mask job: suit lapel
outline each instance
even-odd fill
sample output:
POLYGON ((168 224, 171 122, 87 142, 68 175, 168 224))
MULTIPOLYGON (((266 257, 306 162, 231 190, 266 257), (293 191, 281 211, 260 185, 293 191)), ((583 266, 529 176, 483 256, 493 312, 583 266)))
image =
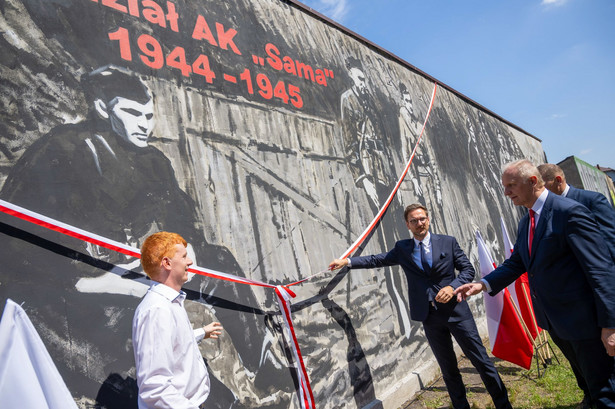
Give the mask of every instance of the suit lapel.
POLYGON ((526 214, 520 222, 520 226, 516 244, 514 250, 514 251, 518 251, 524 262, 527 267, 530 261, 528 244, 529 232, 529 227, 530 221, 529 214, 526 214))
POLYGON ((439 260, 439 255, 441 252, 441 241, 439 236, 432 234, 431 235, 431 248, 432 264, 431 268, 432 272, 433 272, 437 265, 437 263, 440 259, 439 260))

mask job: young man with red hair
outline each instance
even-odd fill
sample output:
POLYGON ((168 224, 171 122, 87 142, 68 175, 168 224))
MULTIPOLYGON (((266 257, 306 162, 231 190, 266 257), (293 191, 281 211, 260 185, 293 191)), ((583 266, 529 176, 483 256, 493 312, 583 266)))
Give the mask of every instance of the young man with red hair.
POLYGON ((138 403, 140 409, 151 408, 197 409, 206 401, 210 391, 210 384, 208 372, 197 345, 203 338, 219 338, 222 328, 219 322, 214 322, 201 328, 193 330, 183 305, 186 295, 181 288, 188 279, 188 268, 193 262, 188 255, 186 240, 176 233, 158 232, 148 237, 144 242, 141 249, 141 263, 144 271, 152 279, 153 283, 136 310, 133 321, 132 335, 139 392, 138 403))

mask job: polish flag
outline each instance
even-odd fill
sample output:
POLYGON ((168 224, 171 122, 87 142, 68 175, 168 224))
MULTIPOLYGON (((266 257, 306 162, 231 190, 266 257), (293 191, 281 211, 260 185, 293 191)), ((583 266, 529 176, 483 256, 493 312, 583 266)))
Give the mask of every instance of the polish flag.
POLYGON ((0 383, 0 408, 47 409, 77 409, 78 407, 62 378, 36 330, 24 310, 11 299, 7 299, 0 321, 0 383))
MULTIPOLYGON (((489 336, 490 348, 494 356, 530 370, 533 353, 533 345, 524 329, 518 314, 513 305, 508 289, 505 289, 494 296, 484 295, 485 308, 486 312, 489 336)), ((478 230, 476 234, 481 276, 483 277, 490 273, 496 267, 478 230)))
MULTIPOLYGON (((533 306, 530 295, 529 283, 527 273, 525 273, 508 286, 511 298, 520 311, 523 320, 534 339, 536 338, 542 329, 537 325, 534 313, 533 306)), ((501 219, 501 225, 504 244, 506 257, 508 259, 513 251, 513 244, 510 239, 505 225, 503 219, 501 219)))

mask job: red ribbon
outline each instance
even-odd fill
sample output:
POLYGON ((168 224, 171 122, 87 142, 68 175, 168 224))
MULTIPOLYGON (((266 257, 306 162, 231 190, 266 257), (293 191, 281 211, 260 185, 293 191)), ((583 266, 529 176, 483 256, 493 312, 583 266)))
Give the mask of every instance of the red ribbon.
MULTIPOLYGON (((229 274, 193 266, 189 271, 205 276, 248 285, 253 285, 275 289, 279 307, 283 317, 288 338, 292 341, 291 347, 295 360, 296 369, 299 381, 300 402, 303 409, 315 409, 315 403, 309 379, 292 322, 291 305, 290 299, 297 296, 289 287, 302 283, 311 278, 324 273, 329 270, 325 270, 304 279, 285 285, 274 285, 229 274)), ((140 258, 140 250, 136 248, 94 234, 63 223, 4 201, 0 199, 0 211, 5 213, 60 233, 116 251, 133 257, 140 258)), ((398 190, 409 169, 423 135, 428 119, 432 110, 438 85, 435 82, 429 107, 420 134, 405 168, 389 196, 375 217, 365 230, 357 239, 343 254, 340 258, 345 259, 356 250, 370 235, 382 218, 398 190)))
MULTIPOLYGON (((292 341, 291 349, 295 358, 295 364, 300 386, 301 405, 303 409, 315 409, 313 394, 306 369, 303 360, 292 322, 290 300, 297 295, 285 286, 278 286, 217 271, 192 266, 188 271, 210 277, 242 284, 260 286, 274 289, 277 295, 279 307, 286 325, 287 336, 292 341)), ((18 206, 0 199, 0 211, 4 213, 29 222, 80 240, 94 244, 136 258, 140 258, 140 250, 124 244, 75 227, 18 206)))

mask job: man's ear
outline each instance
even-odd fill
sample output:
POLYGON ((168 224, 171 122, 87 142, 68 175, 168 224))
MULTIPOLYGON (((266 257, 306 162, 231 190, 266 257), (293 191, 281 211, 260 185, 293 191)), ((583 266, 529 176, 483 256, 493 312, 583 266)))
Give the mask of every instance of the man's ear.
POLYGON ((171 262, 170 258, 165 256, 165 257, 162 258, 161 262, 161 266, 166 270, 170 270, 171 266, 171 262))
POLYGON ((109 114, 107 110, 107 105, 103 100, 99 98, 94 101, 94 106, 97 113, 101 118, 105 119, 109 119, 109 114))
POLYGON ((556 175, 554 178, 554 180, 558 183, 556 184, 560 184, 564 181, 562 181, 562 177, 560 175, 556 175))

